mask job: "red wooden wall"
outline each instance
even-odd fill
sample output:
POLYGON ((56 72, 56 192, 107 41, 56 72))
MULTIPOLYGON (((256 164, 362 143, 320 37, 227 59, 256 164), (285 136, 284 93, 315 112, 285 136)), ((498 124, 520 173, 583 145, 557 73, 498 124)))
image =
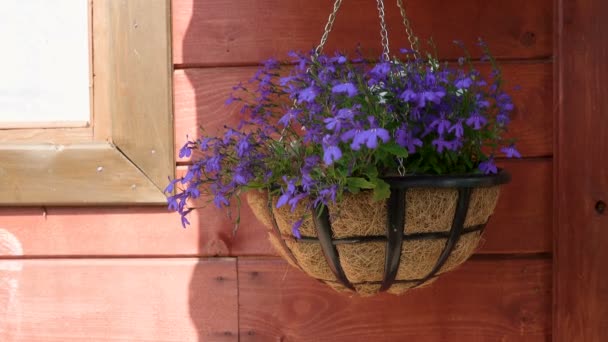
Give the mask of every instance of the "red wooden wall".
MULTIPOLYGON (((361 341, 547 341, 551 335, 551 299, 553 95, 553 4, 551 0, 464 0, 458 1, 408 0, 413 27, 420 37, 434 37, 442 58, 453 59, 460 55, 452 40, 459 39, 472 46, 481 35, 504 65, 506 80, 523 88, 514 94, 517 107, 511 135, 518 136, 524 159, 500 162, 513 173, 513 182, 506 187, 478 254, 457 271, 439 279, 433 286, 398 297, 383 295, 368 299, 350 298, 312 281, 277 258, 266 240, 264 229, 246 208, 239 233, 233 237, 231 221, 213 207, 193 212, 191 228, 181 229, 178 217, 162 208, 0 208, 0 341, 93 341, 100 340, 141 341, 361 341)), ((319 38, 331 4, 329 0, 173 0, 173 38, 176 150, 188 134, 195 135, 200 124, 212 130, 237 117, 237 108, 223 106, 233 84, 249 78, 259 61, 270 56, 283 57, 289 49, 310 49, 319 38)), ((326 49, 349 49, 359 43, 380 52, 374 1, 366 0, 345 0, 326 49)), ((406 45, 395 4, 390 0, 386 6, 393 49, 406 45)), ((180 173, 190 161, 178 159, 177 169, 180 173)))

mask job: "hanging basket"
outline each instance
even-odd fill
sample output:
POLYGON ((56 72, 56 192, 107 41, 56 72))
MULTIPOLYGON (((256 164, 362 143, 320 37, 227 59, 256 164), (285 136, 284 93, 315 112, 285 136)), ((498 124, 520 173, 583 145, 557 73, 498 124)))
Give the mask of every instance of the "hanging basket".
POLYGON ((292 265, 339 291, 354 291, 361 295, 370 295, 384 291, 395 294, 432 283, 438 275, 453 269, 468 259, 474 252, 480 241, 483 230, 497 203, 501 185, 511 180, 509 174, 502 170, 496 175, 444 176, 412 176, 385 178, 391 187, 391 197, 385 202, 373 202, 371 192, 361 192, 357 194, 346 194, 341 202, 321 208, 321 215, 309 214, 300 228, 302 239, 295 239, 291 232, 292 224, 306 213, 301 206, 293 212, 285 207, 276 210, 276 198, 269 199, 267 194, 252 192, 248 197, 248 201, 257 218, 269 228, 269 239, 280 255, 292 265))

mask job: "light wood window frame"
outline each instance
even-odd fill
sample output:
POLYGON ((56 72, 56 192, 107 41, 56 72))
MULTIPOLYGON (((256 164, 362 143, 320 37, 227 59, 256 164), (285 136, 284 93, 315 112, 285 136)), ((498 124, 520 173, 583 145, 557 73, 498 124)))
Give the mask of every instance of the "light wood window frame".
POLYGON ((112 205, 135 204, 166 204, 166 198, 162 191, 175 171, 173 124, 170 0, 90 0, 90 10, 92 85, 92 126, 83 128, 11 129, 0 129, 0 205, 112 205))

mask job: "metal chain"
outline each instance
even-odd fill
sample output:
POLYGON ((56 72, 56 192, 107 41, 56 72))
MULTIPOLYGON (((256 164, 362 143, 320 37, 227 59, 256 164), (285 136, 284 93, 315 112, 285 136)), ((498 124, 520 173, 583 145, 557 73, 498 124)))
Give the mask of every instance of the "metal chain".
POLYGON ((399 8, 402 17, 409 43, 416 57, 420 56, 419 55, 419 46, 418 37, 415 36, 411 27, 411 25, 406 13, 405 7, 402 0, 397 0, 397 4, 399 8))
POLYGON ((402 157, 398 157, 397 159, 399 164, 398 169, 398 171, 399 175, 403 177, 405 175, 406 171, 404 164, 404 161, 402 157))
POLYGON ((385 15, 384 4, 383 0, 377 0, 377 8, 379 13, 380 23, 380 29, 381 39, 383 50, 383 56, 385 61, 389 61, 390 57, 389 42, 385 19, 385 15))
POLYGON ((337 13, 342 2, 342 0, 336 0, 334 4, 332 13, 329 15, 328 20, 325 26, 324 30, 324 34, 323 34, 319 44, 315 49, 315 55, 319 55, 322 51, 325 44, 328 38, 328 36, 332 29, 336 16, 337 13))

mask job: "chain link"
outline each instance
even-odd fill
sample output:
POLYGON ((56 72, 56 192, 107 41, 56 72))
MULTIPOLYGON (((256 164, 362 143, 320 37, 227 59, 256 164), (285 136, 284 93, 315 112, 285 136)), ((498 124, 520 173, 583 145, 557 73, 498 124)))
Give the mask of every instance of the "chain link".
POLYGON ((398 157, 397 159, 399 164, 398 169, 398 173, 401 177, 405 176, 406 170, 404 165, 404 161, 402 157, 398 157))
POLYGON ((377 8, 379 13, 380 23, 380 29, 381 39, 383 50, 383 56, 385 61, 389 61, 390 57, 389 42, 385 19, 385 15, 384 4, 383 0, 377 0, 377 8))
POLYGON ((321 39, 319 44, 315 49, 315 55, 319 55, 322 51, 324 46, 333 27, 334 22, 338 11, 342 2, 342 0, 336 0, 334 3, 333 9, 332 13, 330 13, 329 17, 324 29, 324 32, 321 39))
POLYGON ((403 21, 410 46, 413 51, 415 56, 419 58, 419 46, 418 37, 415 36, 411 27, 411 25, 406 13, 405 7, 402 0, 397 0, 397 4, 400 10, 403 21))

